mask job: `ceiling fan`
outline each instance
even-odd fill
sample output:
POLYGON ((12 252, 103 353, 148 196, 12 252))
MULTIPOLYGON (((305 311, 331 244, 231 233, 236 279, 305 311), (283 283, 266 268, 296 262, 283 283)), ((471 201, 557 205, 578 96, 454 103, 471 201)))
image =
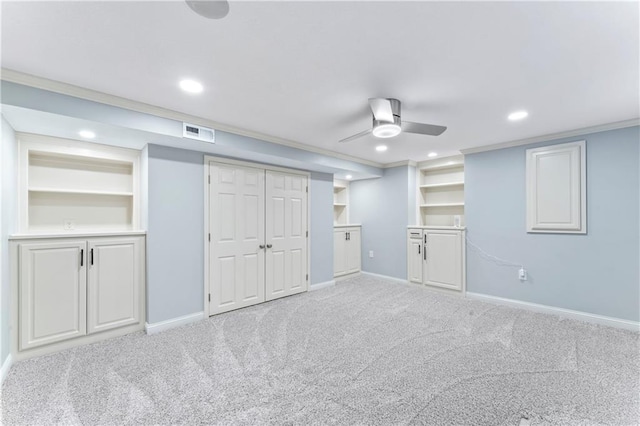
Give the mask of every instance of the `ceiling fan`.
POLYGON ((372 128, 341 140, 338 142, 348 142, 366 135, 370 133, 379 138, 389 138, 394 137, 403 132, 435 136, 442 134, 448 128, 444 126, 410 122, 401 120, 401 101, 391 98, 372 98, 368 100, 372 112, 373 120, 372 128))

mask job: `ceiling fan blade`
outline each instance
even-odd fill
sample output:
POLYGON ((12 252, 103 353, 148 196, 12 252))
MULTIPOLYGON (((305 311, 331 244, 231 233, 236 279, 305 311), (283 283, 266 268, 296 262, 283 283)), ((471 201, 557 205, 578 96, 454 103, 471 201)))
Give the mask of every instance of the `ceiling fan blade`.
POLYGON ((410 122, 406 121, 402 121, 401 127, 403 132, 435 136, 442 134, 447 128, 446 126, 442 126, 427 124, 410 122))
POLYGON ((371 129, 369 129, 351 136, 346 138, 339 141, 340 143, 347 142, 348 142, 366 135, 370 133, 371 133, 371 129))
POLYGON ((386 122, 394 122, 393 112, 392 110, 391 103, 388 99, 382 98, 370 98, 369 102, 374 118, 379 121, 386 122))

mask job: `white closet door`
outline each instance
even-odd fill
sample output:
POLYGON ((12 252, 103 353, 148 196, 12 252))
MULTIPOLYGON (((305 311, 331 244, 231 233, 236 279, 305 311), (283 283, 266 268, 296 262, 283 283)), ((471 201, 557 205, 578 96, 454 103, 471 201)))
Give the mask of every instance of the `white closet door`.
POLYGON ((245 307, 265 301, 265 250, 259 247, 264 244, 264 169, 246 167, 210 162, 209 227, 211 235, 209 267, 210 298, 209 311, 210 315, 245 307))
POLYGON ((266 254, 266 299, 270 300, 306 291, 308 286, 307 243, 307 187, 308 183, 307 176, 273 171, 266 171, 266 241, 267 245, 266 254))
POLYGON ((89 240, 88 262, 89 266, 89 278, 87 288, 87 320, 88 334, 132 324, 140 323, 140 304, 142 283, 141 256, 142 237, 126 238, 118 237, 89 240))
POLYGON ((20 244, 20 261, 19 318, 20 350, 39 346, 87 334, 86 332, 86 241, 53 241, 46 243, 28 243, 20 244))

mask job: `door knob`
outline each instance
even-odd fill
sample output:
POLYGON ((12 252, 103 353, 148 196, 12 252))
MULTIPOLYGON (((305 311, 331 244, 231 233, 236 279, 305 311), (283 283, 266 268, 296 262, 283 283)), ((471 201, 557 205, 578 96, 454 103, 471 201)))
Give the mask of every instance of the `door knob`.
POLYGON ((265 246, 269 249, 272 248, 272 244, 267 244, 267 246, 265 246))
POLYGON ((259 245, 259 249, 265 249, 265 245, 259 245))

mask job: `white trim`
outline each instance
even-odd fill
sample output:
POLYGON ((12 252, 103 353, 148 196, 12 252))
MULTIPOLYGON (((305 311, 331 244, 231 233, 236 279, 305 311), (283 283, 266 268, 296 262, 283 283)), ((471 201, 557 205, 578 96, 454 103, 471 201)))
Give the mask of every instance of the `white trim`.
POLYGON ((335 280, 329 280, 331 281, 327 281, 315 284, 311 284, 310 283, 308 291, 310 292, 319 290, 330 287, 337 285, 335 280))
POLYGON ((257 139, 273 143, 303 150, 379 168, 383 168, 384 164, 363 159, 294 141, 236 127, 224 124, 203 118, 120 97, 65 83, 23 73, 13 70, 2 68, 1 73, 2 80, 23 85, 96 102, 112 106, 152 115, 163 118, 192 123, 196 125, 208 127, 217 130, 257 139))
POLYGON ((5 360, 0 369, 0 386, 3 384, 5 379, 13 364, 13 359, 11 354, 8 354, 7 358, 5 360))
POLYGON ((384 279, 403 284, 407 284, 410 282, 409 281, 405 279, 401 279, 394 277, 379 274, 363 271, 361 271, 361 274, 373 277, 378 278, 384 279))
POLYGON ((415 167, 417 166, 417 162, 412 160, 404 160, 402 161, 398 161, 390 163, 386 163, 381 167, 385 169, 403 166, 408 166, 415 167))
POLYGON ((163 321, 158 322, 150 324, 145 322, 145 330, 147 335, 151 335, 155 334, 171 329, 199 321, 205 318, 204 312, 200 312, 192 314, 186 315, 163 321))
POLYGON ((478 147, 474 147, 460 150, 464 155, 513 147, 555 140, 559 139, 579 136, 583 136, 587 134, 636 126, 640 125, 640 118, 627 120, 593 126, 567 131, 548 134, 525 139, 492 144, 478 147))
POLYGON ((596 324, 629 330, 637 332, 640 331, 640 322, 632 321, 610 317, 579 311, 572 310, 522 301, 483 294, 467 292, 466 296, 471 299, 483 301, 496 304, 514 307, 536 312, 561 316, 562 317, 596 324))

